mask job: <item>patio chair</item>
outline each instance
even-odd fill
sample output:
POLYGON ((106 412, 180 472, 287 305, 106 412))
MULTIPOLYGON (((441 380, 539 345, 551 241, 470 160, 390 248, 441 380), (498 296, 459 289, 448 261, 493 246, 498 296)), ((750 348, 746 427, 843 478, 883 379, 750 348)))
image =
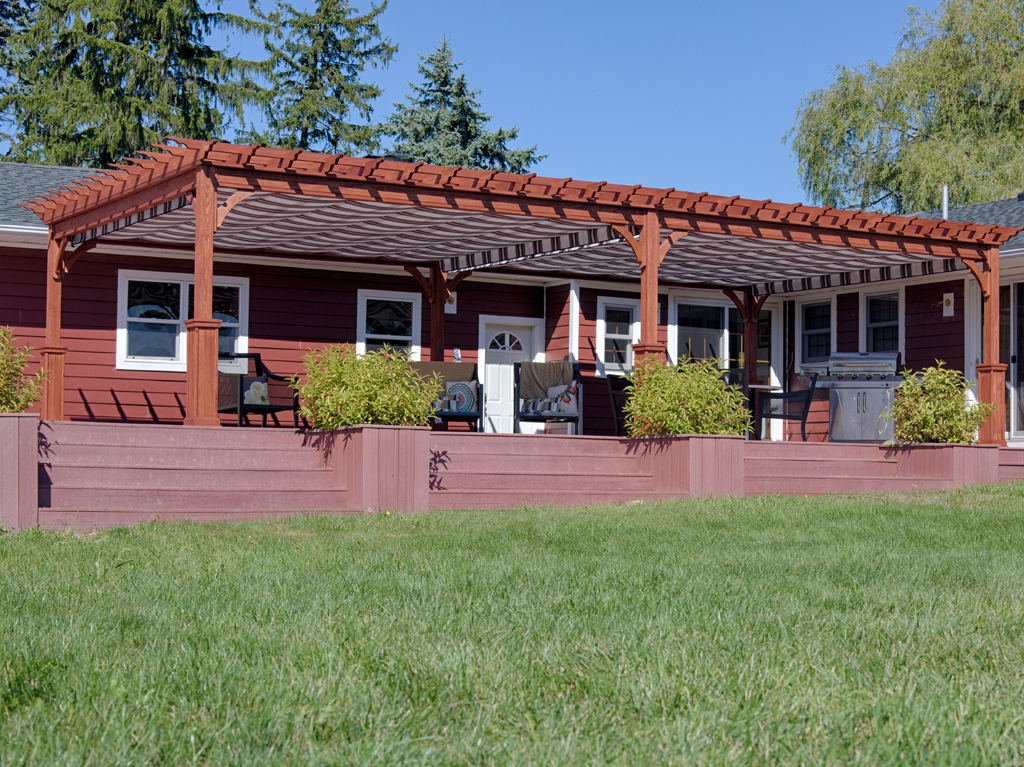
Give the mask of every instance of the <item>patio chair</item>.
POLYGON ((426 378, 436 373, 440 379, 445 392, 439 401, 440 407, 434 412, 434 417, 444 423, 451 422, 465 422, 471 424, 473 431, 481 431, 483 399, 482 386, 478 380, 476 364, 452 362, 415 361, 409 363, 414 371, 426 378))
POLYGON ((273 374, 262 361, 259 353, 239 354, 220 352, 218 360, 218 413, 237 413, 239 427, 243 426, 244 416, 249 413, 262 415, 262 426, 266 427, 268 413, 292 411, 294 428, 298 429, 299 396, 291 385, 291 378, 273 374))
POLYGON ((809 412, 819 373, 815 373, 810 377, 809 388, 800 391, 780 393, 768 392, 761 393, 759 398, 757 424, 763 430, 764 422, 771 419, 788 420, 800 420, 802 440, 807 442, 806 427, 806 422, 809 412))
POLYGON ((582 388, 579 377, 579 363, 566 360, 557 362, 514 362, 514 400, 515 406, 514 433, 520 433, 520 422, 558 422, 575 424, 577 434, 582 434, 582 388), (575 385, 575 408, 571 409, 572 389, 575 385), (564 387, 561 393, 553 394, 552 389, 564 387))
POLYGON ((624 408, 629 397, 627 390, 631 383, 623 376, 616 376, 608 375, 606 380, 615 423, 615 436, 621 436, 626 433, 624 408))

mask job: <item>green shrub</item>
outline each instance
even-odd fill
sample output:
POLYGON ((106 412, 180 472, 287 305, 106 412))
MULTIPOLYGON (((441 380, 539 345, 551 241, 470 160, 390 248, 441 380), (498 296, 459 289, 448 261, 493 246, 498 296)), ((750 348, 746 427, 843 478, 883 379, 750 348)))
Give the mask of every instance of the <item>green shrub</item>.
POLYGON ((34 376, 25 375, 25 367, 31 356, 33 350, 31 346, 19 347, 15 345, 17 339, 10 327, 0 327, 0 412, 11 413, 20 413, 25 411, 40 397, 44 373, 40 370, 34 376))
POLYGON ((749 428, 750 414, 741 390, 727 387, 720 377, 722 372, 715 360, 704 360, 670 366, 655 358, 648 357, 637 361, 634 372, 628 379, 631 385, 627 390, 630 395, 625 408, 627 430, 631 438, 683 434, 743 434, 749 428))
POLYGON ((317 428, 327 430, 358 424, 399 425, 424 425, 431 419, 442 388, 437 376, 426 378, 414 372, 409 364, 409 351, 386 348, 359 356, 352 345, 341 345, 311 351, 304 359, 305 381, 294 384, 303 403, 299 412, 317 428))
POLYGON ((994 406, 986 403, 970 403, 966 393, 972 384, 961 372, 946 367, 943 361, 937 361, 936 366, 927 368, 915 374, 908 370, 903 370, 904 381, 896 388, 892 406, 883 413, 881 417, 894 422, 894 443, 972 443, 976 441, 978 427, 994 411, 994 406))

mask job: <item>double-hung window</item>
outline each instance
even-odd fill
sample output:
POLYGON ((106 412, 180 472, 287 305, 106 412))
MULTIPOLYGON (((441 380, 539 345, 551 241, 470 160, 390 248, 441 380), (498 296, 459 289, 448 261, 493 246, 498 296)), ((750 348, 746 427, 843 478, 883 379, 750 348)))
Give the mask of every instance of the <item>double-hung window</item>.
POLYGON ((827 362, 832 350, 831 343, 831 302, 826 303, 806 304, 802 306, 802 363, 816 363, 827 362))
POLYGON ((867 352, 891 352, 899 350, 899 297, 896 293, 888 295, 872 296, 867 297, 867 320, 866 324, 867 336, 867 352))
MULTIPOLYGON (((185 321, 194 316, 194 276, 187 274, 120 270, 118 282, 118 311, 116 341, 116 365, 117 369, 185 372, 187 358, 185 321)), ((213 288, 213 318, 221 320, 219 351, 242 353, 247 351, 248 278, 215 277, 213 288)))
POLYGON ((599 358, 598 373, 605 375, 622 375, 630 372, 633 362, 632 345, 639 340, 639 301, 634 299, 603 297, 599 296, 597 310, 597 342, 599 358))
POLYGON ((357 353, 361 354, 388 346, 395 349, 409 349, 411 360, 420 360, 420 333, 422 306, 422 298, 420 294, 387 291, 359 290, 357 314, 357 353))

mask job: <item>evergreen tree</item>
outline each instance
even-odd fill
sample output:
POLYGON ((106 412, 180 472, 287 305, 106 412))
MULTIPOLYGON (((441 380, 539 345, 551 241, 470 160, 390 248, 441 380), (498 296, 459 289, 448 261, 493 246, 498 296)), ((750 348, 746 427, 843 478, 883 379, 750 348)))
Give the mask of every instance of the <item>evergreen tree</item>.
POLYGON ((258 23, 239 15, 205 11, 196 0, 42 0, 27 29, 13 37, 22 54, 10 70, 11 81, 0 99, 0 108, 13 125, 9 160, 103 167, 171 135, 200 139, 219 138, 232 118, 242 121, 242 107, 256 99, 258 91, 250 76, 259 72, 262 65, 232 57, 206 43, 205 37, 214 31, 241 32, 262 29, 258 23))
POLYGON ((266 42, 272 72, 264 106, 267 122, 266 132, 248 134, 251 140, 270 145, 333 153, 371 151, 377 147, 378 126, 350 122, 354 112, 368 122, 372 112, 372 102, 383 92, 374 84, 360 82, 359 77, 367 66, 386 66, 398 48, 380 34, 377 18, 387 8, 387 0, 362 15, 345 0, 317 0, 315 12, 307 13, 281 2, 273 15, 264 18, 283 40, 279 45, 268 34, 266 42))
POLYGON ((950 184, 950 201, 957 206, 1017 195, 1024 178, 1024 4, 1019 0, 944 0, 934 15, 910 8, 903 39, 892 61, 884 66, 871 62, 857 69, 838 67, 833 85, 805 96, 789 133, 801 183, 813 201, 830 206, 866 208, 901 213, 939 208, 942 183, 950 184))
POLYGON ((422 87, 409 82, 414 94, 407 96, 407 103, 394 103, 395 109, 384 125, 384 133, 394 138, 393 151, 433 164, 490 170, 495 168, 520 174, 547 156, 538 154, 536 145, 526 149, 508 149, 507 144, 518 137, 518 128, 487 131, 485 127, 492 117, 482 111, 480 102, 476 98, 481 91, 470 89, 465 74, 458 71, 464 62, 454 62, 450 43, 445 38, 429 57, 420 56, 419 73, 423 76, 422 87))

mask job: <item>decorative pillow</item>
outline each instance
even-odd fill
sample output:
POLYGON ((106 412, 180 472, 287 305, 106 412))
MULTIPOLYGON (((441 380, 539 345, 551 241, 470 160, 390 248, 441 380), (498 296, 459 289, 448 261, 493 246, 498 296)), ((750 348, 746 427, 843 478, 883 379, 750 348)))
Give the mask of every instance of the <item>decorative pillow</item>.
POLYGON ((268 380, 266 376, 260 376, 251 378, 247 377, 243 378, 242 384, 243 394, 243 403, 246 405, 270 405, 269 397, 268 380))
POLYGON ((539 398, 535 399, 527 399, 523 401, 522 412, 533 413, 555 413, 559 412, 557 398, 539 398))
POLYGON ((446 386, 446 393, 445 410, 450 412, 467 413, 473 413, 478 411, 477 394, 477 388, 475 382, 449 382, 446 386))
POLYGON ((576 413, 578 410, 578 382, 574 380, 571 384, 548 388, 547 393, 549 398, 555 398, 559 404, 558 411, 568 413, 576 413))

